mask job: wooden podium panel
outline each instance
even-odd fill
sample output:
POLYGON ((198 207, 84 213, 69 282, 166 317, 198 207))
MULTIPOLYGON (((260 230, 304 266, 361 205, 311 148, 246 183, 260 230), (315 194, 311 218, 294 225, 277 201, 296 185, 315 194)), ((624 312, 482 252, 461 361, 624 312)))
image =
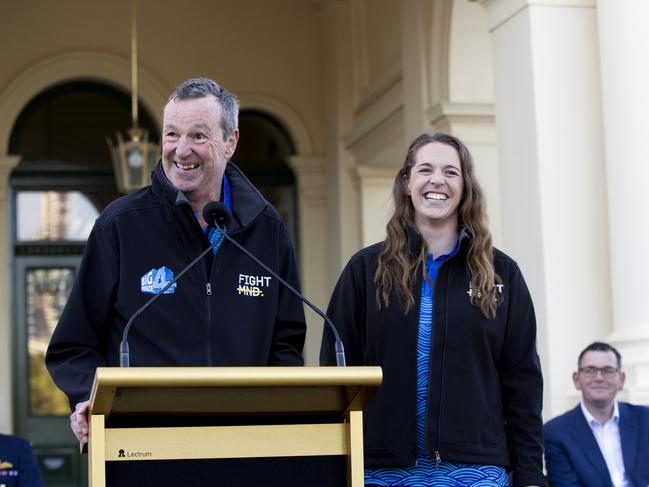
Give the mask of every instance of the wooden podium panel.
POLYGON ((349 486, 363 487, 363 457, 362 408, 382 381, 381 367, 162 367, 157 368, 97 368, 91 397, 89 448, 89 482, 92 487, 105 487, 106 461, 187 460, 225 458, 294 457, 342 455, 347 457, 349 486))

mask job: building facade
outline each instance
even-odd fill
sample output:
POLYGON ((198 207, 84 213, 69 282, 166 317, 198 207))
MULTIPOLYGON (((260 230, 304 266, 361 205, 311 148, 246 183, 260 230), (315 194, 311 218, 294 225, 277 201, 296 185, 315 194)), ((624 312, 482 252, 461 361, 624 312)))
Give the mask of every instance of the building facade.
MULTIPOLYGON (((649 180, 649 165, 643 161, 648 147, 649 63, 641 53, 643 27, 649 19, 649 6, 642 0, 241 0, 235 2, 196 0, 182 5, 167 1, 139 0, 139 101, 153 129, 160 126, 162 105, 178 82, 197 75, 211 77, 239 95, 244 113, 264 115, 290 139, 290 149, 280 157, 292 176, 294 235, 298 246, 304 294, 324 308, 341 268, 355 251, 382 238, 391 207, 390 189, 409 142, 423 131, 448 131, 465 141, 474 155, 478 177, 486 192, 491 229, 497 246, 518 260, 535 301, 539 330, 538 345, 545 377, 544 417, 549 418, 566 410, 578 400, 570 379, 578 352, 593 340, 608 340, 622 351, 628 376, 627 399, 649 404, 649 322, 644 302, 643 218, 649 209, 643 190, 649 180)), ((34 100, 53 89, 87 83, 128 95, 130 91, 130 8, 128 0, 50 2, 6 0, 0 20, 0 258, 10 265, 0 277, 0 431, 29 435, 34 407, 29 390, 35 380, 28 350, 45 347, 48 330, 29 335, 36 311, 57 309, 83 244, 56 233, 57 219, 72 190, 92 192, 86 185, 104 187, 105 171, 92 182, 71 177, 50 188, 42 166, 58 159, 56 139, 28 157, 24 155, 48 132, 28 117, 34 100), (50 241, 69 244, 56 265, 41 263, 34 255, 42 242, 21 242, 20 192, 43 192, 49 200, 38 212, 50 241), (41 280, 57 282, 55 291, 38 291, 41 280), (69 268, 71 273, 40 272, 69 268)), ((305 353, 308 364, 317 364, 322 322, 307 311, 309 329, 305 353)), ((95 113, 98 120, 107 119, 100 105, 95 113)), ((54 311, 45 320, 55 324, 54 311)))

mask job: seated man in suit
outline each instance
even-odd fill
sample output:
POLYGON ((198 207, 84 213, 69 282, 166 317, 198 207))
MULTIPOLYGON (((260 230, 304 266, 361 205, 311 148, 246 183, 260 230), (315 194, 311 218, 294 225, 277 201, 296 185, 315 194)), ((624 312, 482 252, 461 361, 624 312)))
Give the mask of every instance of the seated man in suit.
POLYGON ((587 487, 647 487, 649 483, 649 408, 615 401, 616 393, 624 387, 625 375, 621 368, 621 354, 613 347, 607 343, 595 342, 582 351, 578 360, 578 370, 573 373, 573 382, 582 395, 582 400, 577 407, 545 424, 545 458, 550 487, 578 486, 587 487))

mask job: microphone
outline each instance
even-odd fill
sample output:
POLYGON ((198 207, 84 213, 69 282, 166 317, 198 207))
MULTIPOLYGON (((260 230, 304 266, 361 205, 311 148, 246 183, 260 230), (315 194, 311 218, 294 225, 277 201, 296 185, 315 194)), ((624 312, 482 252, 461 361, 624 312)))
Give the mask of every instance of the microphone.
MULTIPOLYGON (((223 240, 218 238, 213 243, 184 268, 181 272, 163 287, 158 293, 153 295, 147 302, 135 311, 128 321, 125 327, 120 345, 120 367, 130 367, 130 355, 127 337, 134 320, 162 295, 188 271, 217 245, 223 240)), ((223 222, 229 222, 230 215, 229 212, 225 216, 221 217, 223 222)), ((227 209, 228 208, 223 205, 227 209)))
POLYGON ((324 319, 331 329, 335 337, 335 349, 337 366, 345 367, 346 363, 343 343, 333 322, 317 307, 292 286, 231 237, 227 233, 227 225, 231 220, 231 214, 227 206, 220 202, 215 201, 207 204, 203 209, 203 217, 206 222, 213 222, 217 228, 225 238, 275 278, 315 312, 324 319))
POLYGON ((219 201, 212 201, 204 206, 202 213, 203 219, 208 223, 214 223, 218 230, 225 234, 227 227, 231 221, 232 215, 226 205, 219 201))

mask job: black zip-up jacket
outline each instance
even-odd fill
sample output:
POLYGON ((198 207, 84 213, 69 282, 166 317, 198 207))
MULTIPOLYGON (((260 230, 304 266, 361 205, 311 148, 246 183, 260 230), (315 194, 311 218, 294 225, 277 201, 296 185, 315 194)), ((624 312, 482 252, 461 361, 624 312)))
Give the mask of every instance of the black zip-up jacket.
MULTIPOLYGON (((55 382, 67 395, 72 407, 78 402, 88 399, 96 366, 119 366, 119 345, 127 321, 152 295, 141 290, 153 281, 145 276, 163 276, 158 271, 164 266, 175 275, 210 245, 183 193, 172 187, 159 164, 152 174, 152 185, 109 204, 97 220, 90 235, 77 278, 47 350, 46 364, 55 382)), ((224 241, 215 257, 211 252, 177 282, 173 293, 163 295, 134 321, 128 336, 131 366, 238 366, 303 365, 302 352, 306 328, 303 307, 301 301, 228 241, 224 241)), ((286 228, 275 210, 232 163, 227 163, 226 174, 230 185, 233 219, 227 232, 294 287, 300 288, 293 248, 286 228)))
MULTIPOLYGON (((441 266, 434 285, 433 330, 431 346, 426 431, 426 448, 432 458, 445 461, 503 466, 514 471, 514 486, 547 485, 542 470, 543 427, 542 416, 542 375, 536 348, 536 325, 532 301, 520 270, 511 258, 494 248, 494 269, 502 280, 499 296, 500 302, 495 319, 487 319, 469 300, 470 285, 465 263, 469 239, 463 239, 458 253, 441 266)), ((364 249, 353 256, 342 273, 329 303, 328 314, 338 328, 346 350, 347 365, 381 365, 383 372, 383 383, 364 411, 365 465, 369 467, 413 466, 416 461, 416 355, 421 293, 421 281, 414 290, 415 304, 404 316, 403 301, 393 292, 388 306, 378 309, 374 276, 382 247, 380 243, 364 249)), ((324 329, 320 360, 322 365, 335 365, 333 338, 329 330, 324 329)), ((413 260, 418 254, 422 238, 412 230, 409 237, 413 260)))

